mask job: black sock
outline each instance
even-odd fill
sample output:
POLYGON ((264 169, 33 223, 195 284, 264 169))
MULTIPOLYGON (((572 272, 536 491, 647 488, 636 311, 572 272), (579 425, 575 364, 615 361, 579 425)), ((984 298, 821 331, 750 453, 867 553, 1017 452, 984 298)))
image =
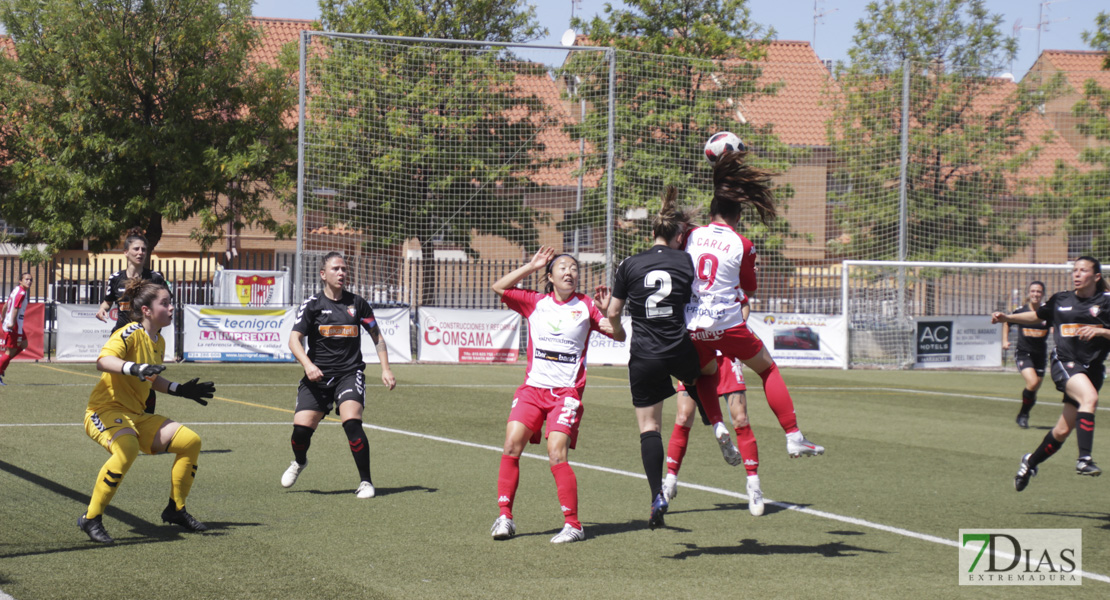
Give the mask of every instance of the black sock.
POLYGON ((1037 448, 1030 457, 1029 463, 1033 468, 1057 452, 1065 440, 1056 440, 1051 430, 1050 430, 1037 448))
POLYGON ((1078 412, 1076 422, 1076 431, 1080 457, 1090 457, 1093 445, 1095 414, 1087 412, 1078 412))
POLYGON ((363 421, 360 419, 351 419, 343 422, 342 426, 348 438, 351 451, 362 481, 372 482, 370 474, 370 464, 368 444, 368 439, 363 428, 363 421))
POLYGON ((1019 411, 1019 414, 1028 415, 1031 408, 1036 404, 1036 391, 1032 391, 1027 389, 1023 389, 1022 394, 1022 405, 1019 411))
POLYGON ((640 433, 641 447, 641 456, 653 500, 661 492, 665 454, 660 432, 654 431, 640 433))
POLYGON ((307 463, 307 452, 309 448, 314 431, 312 428, 300 425, 294 425, 291 439, 291 443, 295 459, 301 466, 307 463))

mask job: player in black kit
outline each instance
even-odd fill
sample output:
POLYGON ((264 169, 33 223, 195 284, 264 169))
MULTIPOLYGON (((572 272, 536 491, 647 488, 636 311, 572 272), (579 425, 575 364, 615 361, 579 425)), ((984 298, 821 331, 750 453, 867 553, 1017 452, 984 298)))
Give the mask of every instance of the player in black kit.
POLYGON ((630 345, 629 380, 641 437, 641 454, 652 497, 649 527, 663 526, 668 501, 661 492, 665 453, 660 432, 662 401, 676 393, 671 381, 672 374, 691 388, 701 372, 697 353, 686 329, 683 311, 689 300, 695 273, 689 255, 680 250, 689 219, 685 213, 675 207, 676 189, 667 185, 660 212, 653 220, 654 247, 625 259, 617 269, 607 316, 614 329, 614 339, 624 339, 625 333, 620 320, 626 301, 634 324, 630 345))
MULTIPOLYGON (((1026 325, 1017 327, 1018 335, 1014 358, 1018 369, 1025 381, 1025 386, 1022 392, 1022 405, 1016 418, 1017 425, 1022 428, 1028 428, 1029 412, 1036 402, 1036 395, 1044 377, 1047 355, 1047 336, 1052 328, 1042 321, 1034 325, 1026 325)), ((1013 313, 1035 312, 1041 305, 1045 294, 1045 284, 1040 281, 1033 281, 1028 286, 1024 304, 1013 313)), ((1010 349, 1009 326, 1002 329, 1002 346, 1004 350, 1010 349)))
POLYGON ((390 391, 397 385, 389 365, 387 348, 370 306, 364 299, 346 290, 347 266, 341 253, 331 252, 324 257, 319 273, 325 287, 321 292, 306 299, 300 307, 290 336, 289 347, 305 372, 298 389, 291 441, 294 459, 280 480, 283 487, 292 487, 307 464, 307 452, 318 424, 334 407, 341 419, 361 480, 356 492, 357 498, 372 498, 375 494, 370 473, 368 442, 362 422, 365 399, 363 371, 365 367, 360 347, 360 327, 368 332, 374 343, 381 365, 381 380, 390 391))
MULTIPOLYGON (((117 318, 111 333, 132 323, 131 308, 131 301, 126 292, 128 281, 136 277, 168 287, 163 275, 146 267, 146 261, 148 257, 148 242, 142 230, 136 227, 129 230, 124 242, 124 251, 127 267, 112 274, 106 282, 105 296, 95 317, 103 322, 108 322, 111 306, 118 305, 117 318)), ((149 392, 145 412, 151 415, 155 412, 157 397, 153 387, 149 392)))
POLYGON ((1110 347, 1110 288, 1102 277, 1100 261, 1085 255, 1075 261, 1072 273, 1074 290, 1056 293, 1035 312, 1008 315, 998 312, 992 314, 992 322, 1031 325, 1041 321, 1054 328, 1055 347, 1051 359, 1051 374, 1058 390, 1064 393, 1062 416, 1034 452, 1023 456, 1015 478, 1015 489, 1020 492, 1027 486, 1029 479, 1037 473, 1037 466, 1056 452, 1078 423, 1077 442, 1080 449, 1075 471, 1080 475, 1097 476, 1102 472, 1091 458, 1094 434, 1094 413, 1097 408, 1099 391, 1104 379, 1104 362, 1110 347))

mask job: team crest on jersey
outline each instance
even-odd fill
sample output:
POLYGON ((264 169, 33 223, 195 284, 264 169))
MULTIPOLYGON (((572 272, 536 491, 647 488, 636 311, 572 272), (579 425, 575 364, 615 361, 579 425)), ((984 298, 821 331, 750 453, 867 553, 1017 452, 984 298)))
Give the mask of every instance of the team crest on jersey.
POLYGON ((1100 313, 1100 307, 1098 306, 1092 306, 1089 308, 1089 312, 1092 317, 1097 317, 1100 313))
POLYGON ((1074 362, 1068 362, 1066 365, 1068 369, 1070 369, 1074 368, 1075 364, 1074 362))
POLYGON ((355 315, 355 308, 352 304, 351 306, 347 306, 347 313, 352 317, 356 316, 355 315))

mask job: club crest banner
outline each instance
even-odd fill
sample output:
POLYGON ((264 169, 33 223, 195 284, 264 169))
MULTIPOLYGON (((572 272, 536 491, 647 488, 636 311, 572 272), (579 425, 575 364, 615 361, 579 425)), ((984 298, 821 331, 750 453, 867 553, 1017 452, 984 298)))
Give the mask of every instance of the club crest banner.
POLYGON ((285 306, 289 288, 289 279, 287 271, 224 270, 220 270, 214 275, 213 284, 216 304, 222 306, 253 307, 276 307, 285 306))

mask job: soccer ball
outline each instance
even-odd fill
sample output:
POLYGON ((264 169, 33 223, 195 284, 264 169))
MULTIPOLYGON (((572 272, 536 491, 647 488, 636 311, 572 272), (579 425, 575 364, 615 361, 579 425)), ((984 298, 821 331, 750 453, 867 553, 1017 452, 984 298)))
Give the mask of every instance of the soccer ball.
POLYGON ((730 132, 719 132, 711 136, 704 146, 704 151, 706 159, 711 163, 715 163, 725 152, 732 151, 745 151, 746 147, 738 136, 730 132))

